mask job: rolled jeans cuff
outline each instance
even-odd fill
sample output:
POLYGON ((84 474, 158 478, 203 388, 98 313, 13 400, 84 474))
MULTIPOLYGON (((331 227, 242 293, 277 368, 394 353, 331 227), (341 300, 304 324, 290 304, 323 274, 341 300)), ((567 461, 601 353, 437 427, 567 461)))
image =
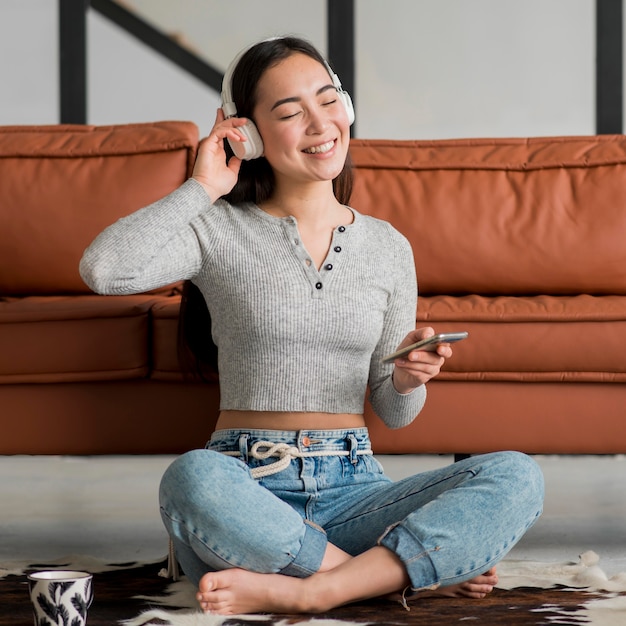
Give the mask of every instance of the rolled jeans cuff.
POLYGON ((327 542, 327 535, 323 529, 305 518, 304 522, 305 528, 305 533, 298 553, 293 561, 280 571, 281 574, 299 578, 305 578, 317 572, 321 566, 322 561, 326 550, 327 542))
POLYGON ((439 547, 429 548, 424 547, 420 540, 401 524, 397 524, 388 528, 377 543, 394 552, 403 563, 411 582, 411 590, 416 591, 427 589, 435 589, 440 586, 438 574, 430 554, 438 551, 439 547))

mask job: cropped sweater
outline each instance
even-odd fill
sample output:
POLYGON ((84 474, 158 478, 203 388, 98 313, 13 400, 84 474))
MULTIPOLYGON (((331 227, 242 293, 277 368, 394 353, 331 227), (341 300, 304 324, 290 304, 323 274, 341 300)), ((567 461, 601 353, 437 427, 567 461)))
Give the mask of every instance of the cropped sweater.
POLYGON ((218 348, 221 409, 262 411, 362 413, 368 385, 372 408, 391 429, 410 424, 424 404, 426 391, 423 385, 408 394, 399 394, 392 385, 393 364, 381 364, 381 357, 395 350, 402 339, 415 327, 417 289, 413 256, 408 240, 388 223, 353 211, 353 223, 335 228, 327 257, 318 272, 301 242, 296 218, 274 218, 251 202, 235 206, 221 199, 213 203, 197 180, 190 179, 168 196, 117 221, 98 235, 85 252, 79 266, 82 278, 96 293, 117 295, 143 292, 181 280, 192 280, 203 293, 212 318, 212 337, 218 348))

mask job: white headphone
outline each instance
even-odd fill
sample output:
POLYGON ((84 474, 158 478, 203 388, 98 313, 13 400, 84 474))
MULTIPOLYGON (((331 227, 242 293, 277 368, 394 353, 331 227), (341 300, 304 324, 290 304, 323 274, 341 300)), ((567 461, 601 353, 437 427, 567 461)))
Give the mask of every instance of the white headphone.
MULTIPOLYGON (((245 135, 246 141, 228 141, 235 155, 242 160, 249 160, 258 158, 264 154, 263 142, 256 126, 249 118, 245 125, 236 128, 245 135)), ((239 53, 229 65, 224 75, 222 86, 222 108, 225 118, 237 117, 237 109, 232 97, 231 83, 233 73, 241 58, 252 46, 250 46, 239 53)), ((324 59, 324 64, 337 91, 339 98, 345 107, 350 125, 354 122, 355 116, 354 108, 350 95, 344 90, 338 77, 324 59)), ((264 41, 269 41, 283 37, 275 37, 264 41)))

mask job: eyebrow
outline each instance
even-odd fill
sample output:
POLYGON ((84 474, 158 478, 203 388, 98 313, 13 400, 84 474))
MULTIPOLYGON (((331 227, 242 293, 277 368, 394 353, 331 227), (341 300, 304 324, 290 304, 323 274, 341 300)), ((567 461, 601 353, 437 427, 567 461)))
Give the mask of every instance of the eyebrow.
MULTIPOLYGON (((289 103, 302 101, 300 97, 289 97, 276 101, 269 111, 275 110, 278 107, 284 104, 289 103)), ((327 91, 331 89, 336 90, 336 86, 332 84, 328 84, 319 89, 316 93, 316 97, 327 91)))

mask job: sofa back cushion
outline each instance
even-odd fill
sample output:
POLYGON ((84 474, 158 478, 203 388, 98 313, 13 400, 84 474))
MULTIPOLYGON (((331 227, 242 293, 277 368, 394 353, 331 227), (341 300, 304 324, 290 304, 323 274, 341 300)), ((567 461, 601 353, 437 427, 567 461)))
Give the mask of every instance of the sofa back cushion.
POLYGON ((88 289, 79 276, 78 265, 84 249, 101 230, 119 218, 167 194, 181 184, 190 175, 198 140, 198 129, 192 122, 161 122, 155 123, 96 127, 75 125, 0 127, 0 295, 88 293, 88 289))
POLYGON ((413 141, 353 140, 351 151, 356 170, 355 187, 351 203, 356 210, 388 220, 409 238, 414 250, 420 291, 425 294, 477 293, 482 294, 626 294, 626 137, 620 136, 561 137, 557 138, 413 141))

